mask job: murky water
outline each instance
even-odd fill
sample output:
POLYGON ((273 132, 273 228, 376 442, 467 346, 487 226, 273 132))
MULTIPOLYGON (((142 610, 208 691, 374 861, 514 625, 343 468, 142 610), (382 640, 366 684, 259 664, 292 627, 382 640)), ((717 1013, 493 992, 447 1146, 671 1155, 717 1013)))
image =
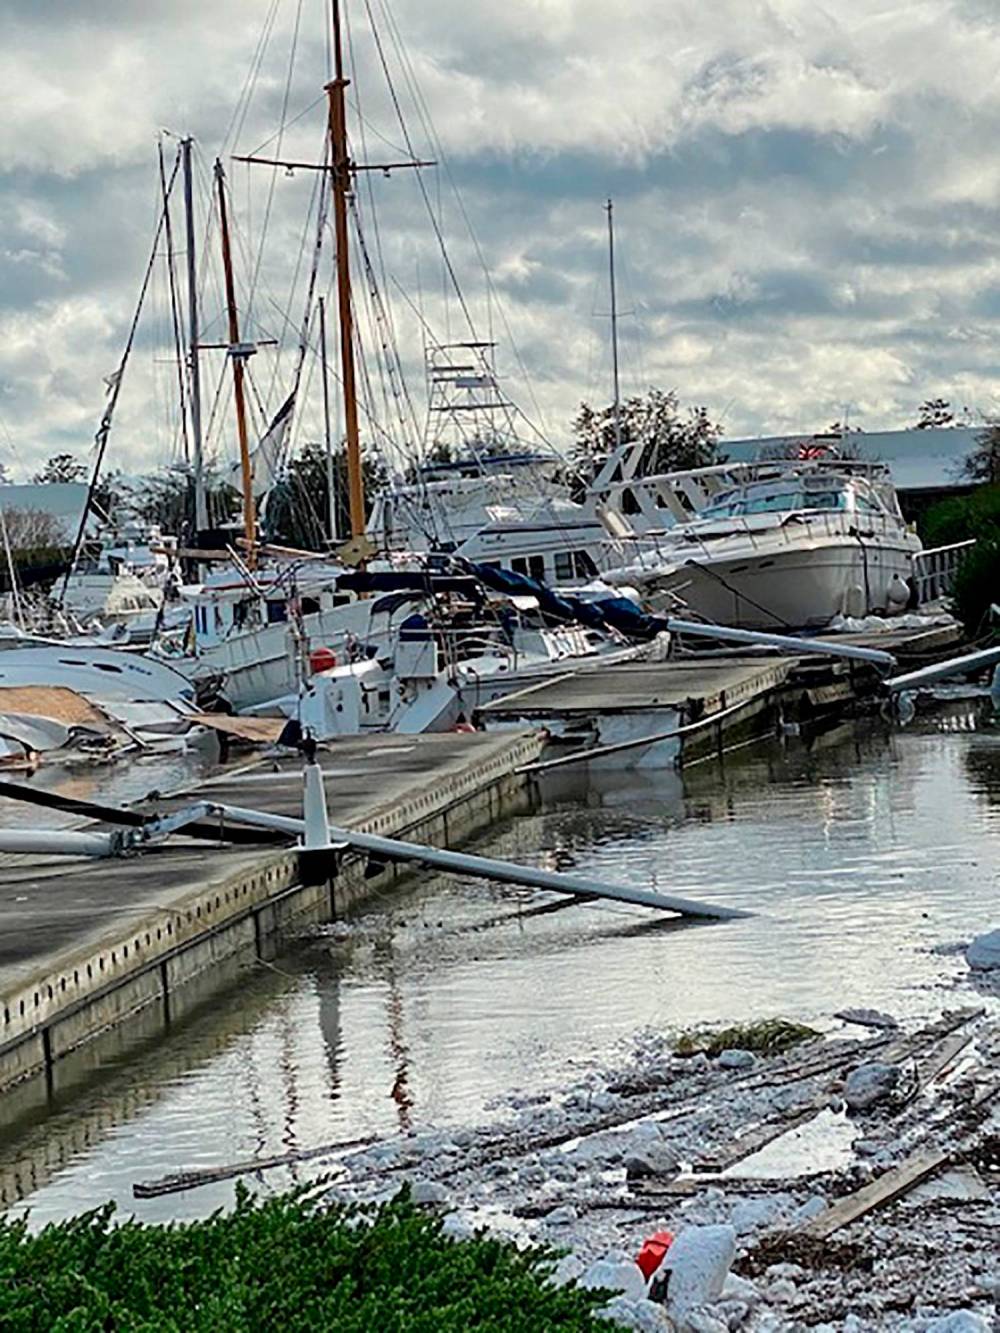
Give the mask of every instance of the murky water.
MULTIPOLYGON (((356 916, 350 936, 305 939, 167 1032, 131 1042, 65 1103, 0 1129, 0 1178, 16 1159, 38 1183, 27 1199, 37 1223, 114 1198, 125 1209, 152 1218, 200 1215, 232 1198, 231 1183, 135 1204, 131 1184, 184 1167, 207 1166, 406 1126, 481 1118, 498 1094, 552 1084, 573 1064, 608 1059, 618 1041, 643 1024, 667 1028, 781 1013, 825 1026, 843 1005, 867 1005, 920 1015, 969 1000, 968 973, 952 945, 996 924, 1000 862, 1000 731, 974 729, 972 713, 961 708, 946 719, 894 733, 871 721, 839 729, 806 746, 797 740, 745 752, 738 760, 671 773, 551 781, 542 812, 509 821, 476 841, 475 849, 750 908, 757 916, 725 925, 676 926, 640 909, 555 903, 548 895, 494 891, 480 883, 430 878, 356 916)), ((273 1171, 266 1185, 288 1185, 288 1171, 273 1171)))

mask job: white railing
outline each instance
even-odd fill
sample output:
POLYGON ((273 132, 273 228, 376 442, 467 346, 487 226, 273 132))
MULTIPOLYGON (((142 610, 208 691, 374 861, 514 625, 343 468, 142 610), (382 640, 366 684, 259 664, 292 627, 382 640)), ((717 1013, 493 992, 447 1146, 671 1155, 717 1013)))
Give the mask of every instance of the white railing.
POLYGON ((964 541, 922 551, 913 557, 913 574, 918 606, 951 594, 956 573, 962 559, 975 544, 975 539, 964 541))

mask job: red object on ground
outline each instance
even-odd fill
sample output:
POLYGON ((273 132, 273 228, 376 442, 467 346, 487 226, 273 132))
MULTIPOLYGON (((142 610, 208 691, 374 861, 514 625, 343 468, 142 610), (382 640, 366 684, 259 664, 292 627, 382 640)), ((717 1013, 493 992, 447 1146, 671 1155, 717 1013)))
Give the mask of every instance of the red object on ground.
POLYGON ((310 652, 309 658, 310 672, 314 674, 335 668, 338 664, 336 653, 332 649, 325 647, 319 647, 310 652))
POLYGON ((644 1241, 636 1260, 637 1264, 647 1281, 660 1265, 674 1238, 673 1234, 666 1230, 662 1230, 655 1233, 644 1241))
POLYGON ((475 733, 476 729, 475 727, 467 722, 458 722, 453 726, 452 731, 458 733, 475 733))

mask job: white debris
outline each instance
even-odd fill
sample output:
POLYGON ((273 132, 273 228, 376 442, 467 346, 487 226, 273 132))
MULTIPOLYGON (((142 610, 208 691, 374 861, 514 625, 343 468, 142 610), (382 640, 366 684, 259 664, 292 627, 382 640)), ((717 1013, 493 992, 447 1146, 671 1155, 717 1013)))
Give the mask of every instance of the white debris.
POLYGON ((444 1186, 437 1182, 418 1178, 411 1182, 411 1198, 413 1203, 419 1205, 441 1205, 449 1202, 449 1195, 444 1186))
POLYGON ((456 1240, 464 1240, 471 1239, 475 1233, 474 1227, 461 1213, 453 1212, 444 1217, 442 1227, 442 1235, 449 1239, 456 1240))
POLYGON ((845 1022, 878 1029, 893 1029, 898 1027, 898 1021, 890 1014, 871 1008, 858 1007, 842 1009, 833 1016, 845 1022))
POLYGON ((549 1279, 552 1286, 561 1287, 577 1281, 585 1271, 585 1266, 580 1258, 575 1253, 570 1253, 563 1256, 556 1265, 549 1279))
POLYGON ((761 1228, 773 1225, 782 1217, 785 1206, 791 1201, 787 1195, 765 1195, 760 1197, 744 1199, 737 1203, 732 1210, 729 1220, 739 1236, 743 1236, 761 1228))
POLYGON ((721 1316, 718 1311, 702 1306, 690 1310, 676 1326, 680 1333, 729 1333, 729 1325, 721 1316))
POLYGON ((721 1299, 725 1301, 739 1301, 751 1307, 758 1304, 761 1299, 761 1294, 755 1284, 733 1273, 728 1273, 722 1288, 721 1299))
POLYGON ((632 1300, 644 1299, 646 1292, 646 1280, 641 1270, 632 1258, 621 1251, 613 1251, 592 1263, 578 1280, 581 1287, 589 1289, 597 1289, 602 1288, 623 1293, 632 1300))
POLYGON ((720 1067, 728 1069, 750 1069, 758 1062, 752 1051, 731 1048, 722 1051, 716 1059, 720 1067))
POLYGON ((677 1236, 665 1255, 661 1268, 669 1270, 667 1310, 677 1323, 691 1310, 720 1296, 736 1252, 736 1229, 728 1225, 688 1226, 677 1236))
POLYGON ((623 1295, 614 1298, 598 1312, 600 1317, 626 1328, 637 1330, 641 1333, 670 1333, 671 1325, 662 1306, 645 1298, 633 1299, 623 1295))
POLYGON ((849 1109, 856 1110, 864 1110, 890 1095, 897 1086, 900 1076, 899 1066, 878 1062, 871 1062, 859 1066, 853 1070, 847 1078, 844 1090, 844 1098, 849 1109))
POLYGON ((963 1310, 938 1317, 925 1325, 924 1333, 990 1333, 991 1325, 987 1318, 975 1312, 963 1310))
POLYGON ((974 938, 968 946, 965 952, 966 960, 971 969, 979 971, 986 971, 1000 968, 1000 928, 980 935, 974 938))
POLYGON ((654 1177, 667 1177, 677 1175, 680 1170, 680 1160, 672 1148, 661 1139, 656 1139, 631 1148, 624 1154, 624 1164, 629 1178, 654 1177))

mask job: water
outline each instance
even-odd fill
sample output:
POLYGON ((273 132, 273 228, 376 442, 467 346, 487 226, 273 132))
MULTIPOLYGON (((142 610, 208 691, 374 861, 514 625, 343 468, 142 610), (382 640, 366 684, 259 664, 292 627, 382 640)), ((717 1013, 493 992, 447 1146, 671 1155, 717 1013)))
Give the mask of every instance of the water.
MULTIPOLYGON (((970 703, 941 722, 892 732, 870 721, 838 729, 807 746, 796 740, 748 751, 737 761, 671 773, 551 780, 542 812, 510 820, 476 841, 475 850, 672 890, 754 910, 750 921, 682 927, 637 908, 554 903, 547 895, 494 891, 480 883, 431 877, 358 915, 350 937, 305 939, 164 1034, 130 1042, 64 1104, 0 1128, 0 1177, 13 1160, 28 1164, 38 1185, 26 1197, 36 1224, 114 1198, 126 1211, 156 1219, 200 1215, 231 1200, 232 1184, 134 1203, 130 1185, 183 1167, 209 1166, 344 1138, 487 1117, 492 1097, 553 1084, 579 1065, 613 1058, 615 1045, 641 1025, 669 1029, 700 1023, 781 1014, 829 1027, 835 1009, 864 1004, 915 1017, 971 1000, 967 973, 956 944, 995 925, 1000 823, 1000 733, 974 730, 970 703)), ((265 1186, 278 1188, 309 1173, 268 1172, 265 1186)))

